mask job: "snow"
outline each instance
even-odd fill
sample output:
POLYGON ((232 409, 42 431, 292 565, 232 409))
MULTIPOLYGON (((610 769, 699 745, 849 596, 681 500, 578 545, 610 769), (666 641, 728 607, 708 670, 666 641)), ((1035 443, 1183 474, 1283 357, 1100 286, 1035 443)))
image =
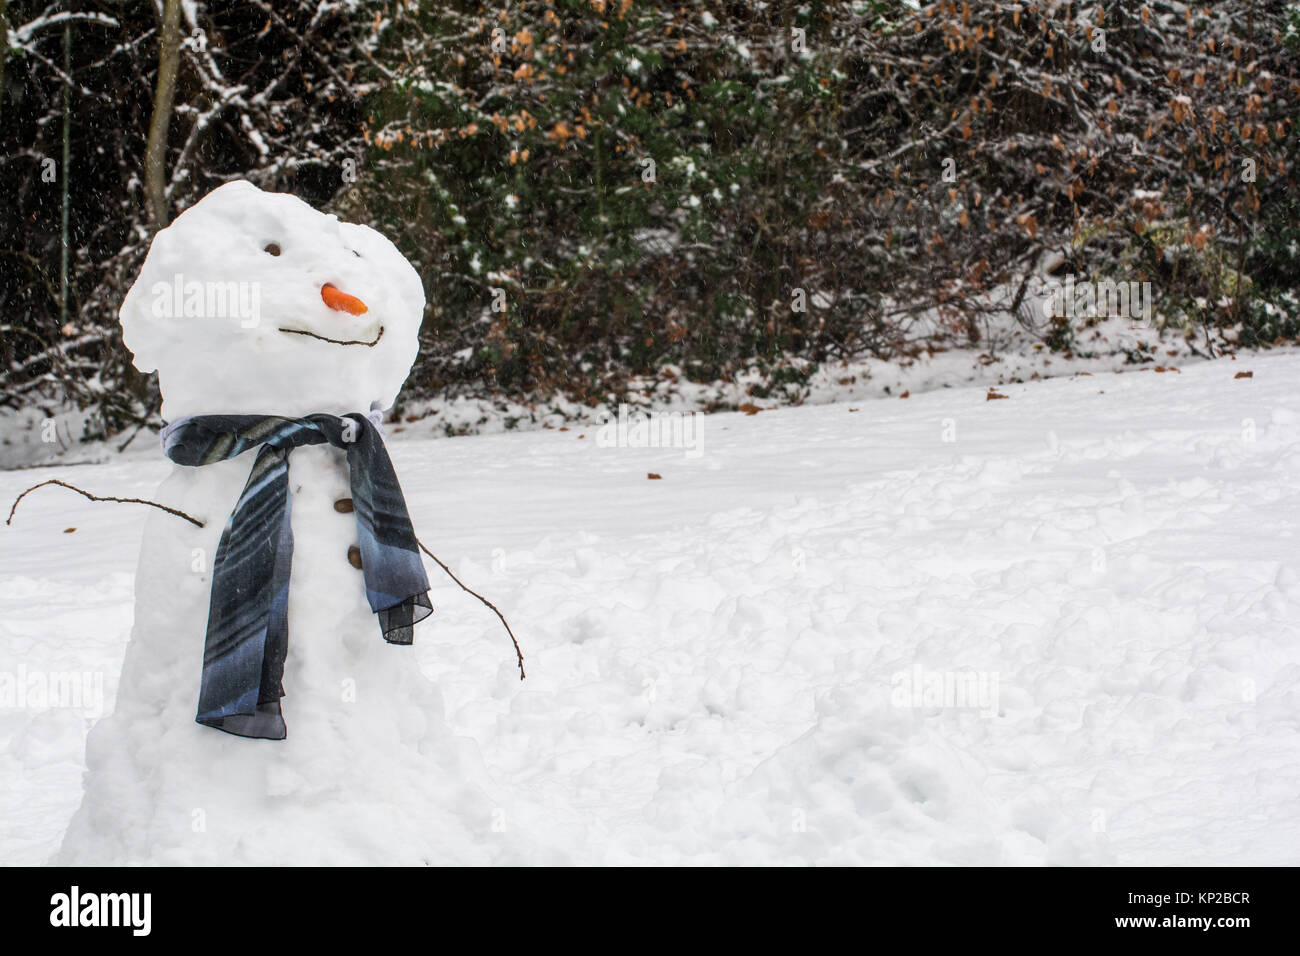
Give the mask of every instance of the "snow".
POLYGON ((121 310, 124 341, 141 371, 159 370, 165 420, 196 414, 235 413, 292 415, 367 410, 373 400, 389 407, 415 359, 424 299, 420 278, 387 238, 367 227, 338 221, 291 195, 262 192, 248 182, 234 181, 212 191, 158 234, 121 310), (364 301, 369 311, 357 316, 329 308, 319 294, 326 282, 364 301), (344 347, 283 331, 309 331, 336 341, 377 341, 373 347, 344 347), (265 251, 271 244, 279 248, 278 256, 265 251))
MULTIPOLYGON (((398 696, 365 714, 334 705, 310 672, 337 663, 314 654, 338 624, 323 617, 291 632, 287 745, 232 739, 192 725, 198 672, 150 685, 161 701, 152 711, 133 704, 136 738, 216 787, 184 748, 209 747, 224 770, 240 776, 238 842, 223 858, 220 803, 185 791, 179 772, 160 788, 150 830, 131 837, 166 861, 606 863, 944 863, 1297 864, 1300 860, 1298 713, 1300 709, 1300 499, 1300 354, 1281 354, 1001 385, 993 402, 982 385, 874 400, 707 416, 700 457, 674 448, 601 447, 581 428, 434 440, 430 422, 389 428, 391 450, 421 539, 508 615, 527 655, 528 679, 520 683, 508 641, 494 617, 429 564, 435 615, 418 627, 414 648, 389 648, 358 622, 355 657, 398 696), (401 725, 348 727, 348 719, 384 713, 401 725), (191 835, 196 807, 206 809, 206 835, 191 835), (405 670, 417 663, 431 684, 423 691, 405 670), (419 802, 417 818, 393 815, 419 802), (349 752, 367 737, 373 753, 349 752)), ((41 489, 23 503, 0 548, 0 674, 100 674, 110 710, 131 626, 132 569, 144 524, 173 529, 154 540, 188 558, 188 526, 139 506, 90 503, 59 489, 41 489)), ((94 713, 31 706, 0 710, 0 860, 36 864, 54 855, 79 801, 85 742, 94 713)), ((0 501, 50 476, 103 494, 151 496, 170 468, 157 453, 135 449, 104 464, 0 473, 0 501)), ((318 512, 335 490, 325 484, 295 499, 295 518, 318 512)), ((176 634, 174 654, 194 662, 201 633, 176 634)), ((102 820, 125 841, 138 816, 102 820)))
POLYGON ((8 43, 11 48, 23 47, 33 39, 37 31, 62 23, 67 24, 75 21, 114 27, 119 26, 119 21, 109 15, 98 13, 85 13, 60 12, 56 13, 46 13, 27 23, 9 31, 8 43))
MULTIPOLYGON (((1011 314, 991 313, 985 325, 985 340, 978 347, 944 347, 931 342, 923 352, 887 359, 867 357, 800 367, 809 371, 805 385, 778 384, 757 365, 736 370, 727 381, 693 382, 679 366, 664 366, 657 375, 630 379, 624 392, 594 406, 556 395, 528 400, 460 394, 404 401, 400 411, 409 428, 432 428, 446 435, 487 434, 511 430, 597 427, 625 402, 640 410, 664 413, 732 409, 747 405, 769 408, 792 403, 861 402, 883 397, 894 398, 967 384, 998 386, 1061 376, 1139 371, 1135 358, 1151 366, 1184 368, 1203 361, 1205 348, 1217 355, 1236 348, 1237 330, 1232 327, 1214 330, 1210 344, 1167 330, 1148 327, 1121 316, 1090 320, 1078 331, 1075 351, 1050 351, 1011 314)), ((32 432, 10 427, 11 458, 32 464, 49 460, 22 443, 32 432)), ((636 237, 647 248, 667 239, 647 231, 636 237)), ((810 297, 814 308, 831 299, 820 290, 810 297)), ((939 316, 921 316, 920 328, 930 328, 939 322, 939 316)), ((1257 353, 1244 349, 1237 353, 1244 359, 1257 353)), ((1031 301, 1040 312, 1047 302, 1031 301)))
MULTIPOLYGON (((133 623, 110 716, 96 722, 86 740, 83 797, 62 838, 56 859, 65 863, 272 863, 297 858, 327 863, 319 834, 355 835, 354 846, 335 859, 424 863, 472 853, 474 842, 461 837, 452 812, 473 796, 476 769, 444 727, 439 689, 421 675, 417 658, 387 646, 350 553, 360 541, 345 450, 321 444, 291 450, 287 505, 294 534, 286 619, 294 649, 283 672, 292 736, 276 746, 222 734, 195 724, 195 693, 205 654, 205 629, 219 544, 257 456, 246 454, 194 467, 176 466, 150 497, 191 520, 155 509, 146 520, 135 581, 133 623), (422 783, 435 777, 453 782, 436 805, 425 802, 422 783)), ((239 181, 216 189, 159 234, 121 311, 124 338, 142 372, 157 368, 165 418, 234 412, 291 416, 381 410, 392 402, 416 353, 424 298, 417 273, 386 239, 368 228, 342 224, 290 196, 269 194, 239 181)), ((11 697, 20 711, 53 701, 94 719, 102 703, 102 674, 78 682, 24 665, 11 697)), ((230 541, 236 550, 256 541, 230 541)))

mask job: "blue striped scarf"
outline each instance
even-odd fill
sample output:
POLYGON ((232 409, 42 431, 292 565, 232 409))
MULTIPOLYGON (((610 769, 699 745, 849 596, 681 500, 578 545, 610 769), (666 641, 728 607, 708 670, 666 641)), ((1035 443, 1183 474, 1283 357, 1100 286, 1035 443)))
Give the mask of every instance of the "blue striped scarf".
POLYGON ((165 454, 178 465, 199 466, 229 459, 255 447, 259 449, 248 480, 223 531, 215 560, 196 722, 239 736, 278 739, 287 736, 279 702, 288 643, 287 608, 293 540, 290 522, 289 453, 295 446, 328 443, 346 451, 366 596, 386 642, 410 645, 414 624, 431 614, 428 584, 404 498, 378 428, 365 415, 336 416, 321 414, 299 419, 256 415, 215 415, 180 418, 165 427, 161 435, 165 454))

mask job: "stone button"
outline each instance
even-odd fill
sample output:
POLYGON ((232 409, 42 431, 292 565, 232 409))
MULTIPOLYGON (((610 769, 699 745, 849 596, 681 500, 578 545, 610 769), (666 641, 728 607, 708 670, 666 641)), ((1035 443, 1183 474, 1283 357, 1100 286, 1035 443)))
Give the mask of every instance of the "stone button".
POLYGON ((352 566, 357 569, 362 569, 362 562, 360 550, 358 546, 354 545, 349 547, 347 554, 347 559, 352 566))

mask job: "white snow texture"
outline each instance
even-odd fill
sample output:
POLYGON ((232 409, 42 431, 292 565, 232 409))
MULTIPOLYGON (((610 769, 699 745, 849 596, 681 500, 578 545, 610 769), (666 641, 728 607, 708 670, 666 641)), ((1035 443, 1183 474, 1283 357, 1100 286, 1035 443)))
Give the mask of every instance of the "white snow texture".
MULTIPOLYGON (((385 645, 347 557, 353 519, 331 507, 347 490, 341 452, 320 446, 292 452, 294 543, 284 742, 243 740, 194 724, 212 556, 253 456, 195 469, 173 468, 151 449, 96 466, 0 473, 0 499, 51 476, 106 494, 152 497, 205 520, 203 530, 151 509, 88 502, 52 488, 31 496, 0 534, 0 780, 0 861, 122 863, 399 863, 1300 864, 1300 579, 1297 554, 1300 509, 1300 354, 1267 357, 1001 386, 1007 400, 988 401, 982 388, 942 389, 908 398, 708 416, 698 449, 598 446, 592 429, 435 440, 429 422, 389 425, 389 444, 420 538, 508 615, 529 658, 522 684, 500 623, 429 563, 435 614, 417 627, 414 648, 385 645), (104 695, 74 708, 54 687, 62 675, 100 676, 104 695), (124 572, 143 536, 137 573, 124 572)), ((420 288, 389 243, 363 227, 341 225, 293 200, 236 184, 219 189, 161 234, 122 314, 129 347, 162 377, 167 413, 354 411, 392 398, 414 355, 420 288), (253 329, 213 316, 158 318, 144 301, 149 283, 193 276, 264 282, 261 323, 253 329), (322 282, 365 300, 371 311, 356 317, 321 305, 322 282), (384 337, 372 350, 276 332, 287 321, 332 339, 384 337)))
POLYGON ((156 236, 139 275, 120 309, 123 338, 141 372, 158 371, 165 420, 200 414, 299 414, 365 412, 373 400, 390 407, 416 356, 424 299, 420 277, 386 237, 371 229, 322 214, 295 196, 262 192, 250 183, 238 180, 215 189, 156 236), (321 298, 321 288, 330 283, 369 307, 361 316, 330 308, 321 298), (335 341, 379 342, 345 347, 281 330, 309 331, 335 341))

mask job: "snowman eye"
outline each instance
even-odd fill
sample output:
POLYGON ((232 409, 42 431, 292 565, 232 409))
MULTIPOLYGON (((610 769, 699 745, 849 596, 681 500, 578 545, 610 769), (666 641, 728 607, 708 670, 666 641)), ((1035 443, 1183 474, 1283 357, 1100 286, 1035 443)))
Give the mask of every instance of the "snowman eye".
POLYGON ((264 251, 273 256, 278 257, 281 253, 281 247, 276 243, 273 242, 268 244, 264 247, 264 251))

